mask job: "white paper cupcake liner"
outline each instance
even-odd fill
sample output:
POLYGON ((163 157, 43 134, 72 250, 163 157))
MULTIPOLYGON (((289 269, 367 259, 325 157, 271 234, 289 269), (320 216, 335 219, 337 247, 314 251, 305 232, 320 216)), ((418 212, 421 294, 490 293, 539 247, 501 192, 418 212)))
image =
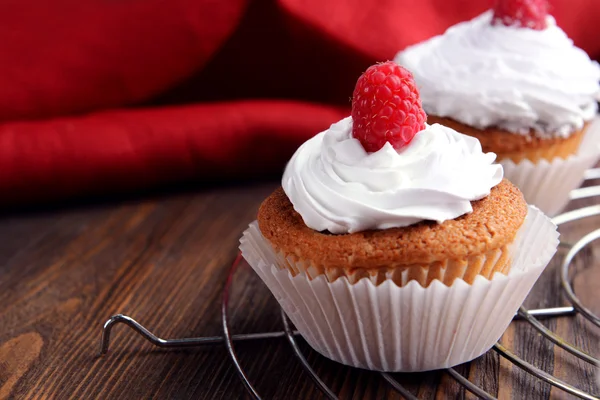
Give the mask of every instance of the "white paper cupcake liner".
POLYGON ((558 243, 558 233, 554 224, 535 207, 530 207, 527 217, 515 240, 512 267, 508 276, 497 273, 490 281, 480 276, 470 285, 458 278, 450 287, 434 280, 426 289, 413 280, 401 288, 389 280, 375 286, 368 278, 351 285, 346 278, 340 278, 329 284, 322 275, 311 280, 304 274, 292 276, 288 270, 276 267, 276 255, 270 244, 264 239, 255 222, 244 232, 240 248, 244 257, 265 283, 306 341, 318 352, 335 361, 354 367, 384 371, 412 372, 445 368, 469 361, 488 351, 501 336, 556 250, 558 243))
POLYGON ((597 118, 588 128, 580 146, 578 153, 565 159, 556 158, 552 161, 542 160, 538 163, 534 163, 528 160, 524 160, 516 164, 511 160, 504 160, 500 161, 504 168, 504 176, 521 190, 527 202, 536 206, 549 216, 553 216, 560 212, 569 202, 569 193, 583 183, 585 171, 596 164, 600 156, 600 122, 597 118))

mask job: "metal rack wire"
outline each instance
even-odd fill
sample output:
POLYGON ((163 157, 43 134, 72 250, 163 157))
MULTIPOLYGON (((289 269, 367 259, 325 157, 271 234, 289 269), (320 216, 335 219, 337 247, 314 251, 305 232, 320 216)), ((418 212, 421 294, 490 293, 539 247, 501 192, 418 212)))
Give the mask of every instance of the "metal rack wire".
MULTIPOLYGON (((125 324, 155 346, 166 348, 175 348, 211 345, 225 345, 234 366, 249 395, 256 400, 262 398, 245 372, 236 354, 234 343, 240 341, 286 338, 299 362, 326 397, 330 399, 337 399, 336 395, 315 372, 306 359, 296 341, 297 331, 292 330, 288 318, 281 309, 284 331, 248 334, 232 334, 229 325, 229 304, 230 292, 236 272, 242 260, 241 254, 238 254, 231 268, 223 290, 221 311, 223 336, 169 339, 162 339, 131 318, 120 314, 112 316, 103 326, 100 354, 105 355, 109 349, 111 330, 117 324, 125 324)), ((571 306, 530 310, 521 306, 514 318, 525 321, 546 339, 583 361, 600 368, 600 360, 574 345, 566 343, 563 339, 548 329, 538 319, 581 315, 600 329, 600 318, 587 308, 575 294, 569 278, 569 269, 576 255, 600 237, 600 229, 595 229, 571 245, 560 243, 569 249, 560 267, 560 283, 571 306)), ((521 369, 565 392, 583 399, 600 400, 600 394, 588 393, 569 384, 530 364, 513 353, 498 342, 492 349, 521 369)), ((594 216, 600 215, 600 205, 594 205, 567 212, 557 216, 552 220, 559 226, 563 224, 594 216)), ((467 390, 481 398, 491 400, 496 398, 480 387, 471 382, 453 368, 449 368, 444 371, 467 390)), ((418 399, 389 374, 381 372, 381 376, 389 385, 406 399, 418 399)), ((600 185, 581 188, 571 192, 571 200, 600 196, 600 185)), ((585 180, 600 179, 600 167, 586 171, 585 180)))

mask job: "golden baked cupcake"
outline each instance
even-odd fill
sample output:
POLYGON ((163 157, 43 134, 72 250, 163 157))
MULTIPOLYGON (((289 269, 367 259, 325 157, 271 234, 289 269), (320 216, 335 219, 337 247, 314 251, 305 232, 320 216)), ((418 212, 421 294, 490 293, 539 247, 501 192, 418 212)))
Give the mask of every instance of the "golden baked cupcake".
POLYGON ((470 21, 460 23, 448 29, 444 34, 407 48, 396 55, 395 61, 413 71, 430 124, 439 123, 478 139, 484 151, 496 153, 499 161, 505 166, 505 176, 522 189, 528 203, 538 206, 548 214, 554 214, 566 205, 569 192, 581 184, 584 171, 596 162, 599 153, 596 141, 590 146, 580 146, 597 111, 597 101, 600 90, 600 67, 582 50, 576 47, 547 11, 547 0, 497 0, 494 8, 470 21))
POLYGON ((507 274, 510 268, 510 247, 527 214, 527 206, 519 190, 506 180, 502 180, 484 199, 472 202, 473 211, 460 217, 442 222, 424 221, 405 227, 363 231, 336 235, 326 231, 317 231, 307 226, 281 187, 263 202, 258 213, 258 223, 262 234, 282 257, 281 267, 289 269, 292 275, 303 273, 312 278, 322 275, 331 283, 342 276, 354 283, 365 277, 377 285, 389 278, 400 287, 414 279, 425 288, 436 279, 450 287, 456 278, 471 284, 478 274, 490 280, 496 272, 507 274))
POLYGON ((471 360, 489 349, 500 336, 557 247, 556 227, 538 209, 528 207, 518 189, 502 177, 502 165, 494 164, 495 154, 483 152, 478 141, 439 124, 428 125, 411 73, 392 62, 372 66, 359 78, 353 96, 352 114, 301 145, 288 164, 280 187, 262 203, 257 218, 241 239, 242 254, 267 285, 308 343, 323 355, 348 365, 384 371, 415 371, 447 367, 471 360))

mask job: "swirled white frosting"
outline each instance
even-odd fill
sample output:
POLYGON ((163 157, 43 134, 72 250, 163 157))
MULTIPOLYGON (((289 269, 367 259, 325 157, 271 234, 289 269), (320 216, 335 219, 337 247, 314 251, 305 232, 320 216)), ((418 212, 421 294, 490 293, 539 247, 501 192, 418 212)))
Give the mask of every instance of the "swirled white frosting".
POLYGON ((501 25, 490 25, 493 14, 489 11, 472 20, 455 25, 447 30, 444 34, 407 48, 396 55, 395 61, 413 72, 421 97, 424 109, 429 114, 450 118, 481 129, 494 126, 516 133, 527 134, 531 128, 541 137, 565 137, 593 118, 597 110, 596 100, 600 91, 600 67, 582 50, 574 46, 563 30, 556 25, 554 18, 547 17, 548 27, 542 31, 501 25))
POLYGON ((490 194, 490 189, 501 181, 503 176, 502 166, 493 163, 496 157, 495 153, 484 153, 478 140, 438 124, 431 125, 417 134, 409 145, 397 152, 388 142, 377 152, 367 153, 358 140, 352 137, 352 118, 348 117, 334 124, 330 128, 304 143, 296 152, 286 167, 282 182, 283 189, 306 225, 315 230, 340 234, 372 229, 382 229, 407 226, 423 220, 443 221, 456 218, 472 211, 471 201, 480 199, 490 194))

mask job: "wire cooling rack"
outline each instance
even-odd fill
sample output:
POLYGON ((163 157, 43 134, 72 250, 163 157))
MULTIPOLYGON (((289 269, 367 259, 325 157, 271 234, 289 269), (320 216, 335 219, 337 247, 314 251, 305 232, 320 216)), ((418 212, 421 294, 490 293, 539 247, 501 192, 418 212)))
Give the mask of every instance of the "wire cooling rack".
MULTIPOLYGON (((296 341, 297 331, 293 330, 285 313, 281 310, 284 331, 247 334, 232 334, 229 327, 229 306, 230 290, 237 270, 242 260, 241 254, 238 254, 230 270, 223 290, 221 311, 223 336, 168 339, 162 339, 128 316, 120 314, 114 315, 104 323, 101 341, 101 355, 107 354, 109 347, 111 330, 117 324, 125 324, 155 346, 165 348, 176 348, 212 345, 225 345, 232 362, 249 395, 256 400, 262 398, 246 374, 236 354, 234 346, 234 342, 282 338, 287 339, 296 357, 319 389, 330 399, 338 399, 337 395, 331 390, 315 372, 304 356, 296 341)), ((547 340, 560 347, 581 360, 600 368, 600 360, 574 345, 570 344, 544 326, 538 319, 580 315, 600 329, 600 318, 584 305, 574 292, 569 276, 569 270, 572 262, 576 255, 600 237, 600 229, 596 229, 581 238, 573 244, 560 243, 569 249, 560 266, 560 280, 563 291, 571 305, 563 307, 536 309, 529 310, 521 306, 514 318, 526 321, 547 340)), ((491 351, 495 351, 521 369, 565 392, 583 399, 600 400, 600 394, 589 393, 575 387, 536 367, 522 359, 498 342, 491 351)), ((559 226, 566 223, 600 215, 600 205, 594 205, 566 212, 553 218, 554 222, 559 226)), ((479 397, 488 400, 495 398, 452 368, 443 370, 467 390, 479 397)), ((381 376, 388 384, 405 398, 411 400, 417 398, 389 374, 381 372, 381 376)), ((571 200, 600 196, 600 185, 580 188, 571 192, 571 200)), ((600 179, 600 167, 586 171, 585 180, 600 179)))

